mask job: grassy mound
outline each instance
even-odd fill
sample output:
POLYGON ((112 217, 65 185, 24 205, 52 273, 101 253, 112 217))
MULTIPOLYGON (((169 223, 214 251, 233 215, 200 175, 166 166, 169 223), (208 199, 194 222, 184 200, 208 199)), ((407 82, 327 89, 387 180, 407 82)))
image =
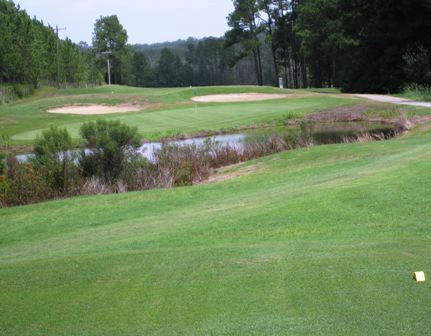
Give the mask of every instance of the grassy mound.
POLYGON ((411 280, 411 273, 420 269, 431 275, 431 193, 430 132, 408 136, 387 142, 325 146, 279 154, 233 168, 236 179, 192 187, 117 195, 80 198, 0 211, 0 335, 203 335, 308 335, 312 334, 341 335, 427 334, 431 328, 430 313, 431 292, 428 283, 418 285, 411 280))

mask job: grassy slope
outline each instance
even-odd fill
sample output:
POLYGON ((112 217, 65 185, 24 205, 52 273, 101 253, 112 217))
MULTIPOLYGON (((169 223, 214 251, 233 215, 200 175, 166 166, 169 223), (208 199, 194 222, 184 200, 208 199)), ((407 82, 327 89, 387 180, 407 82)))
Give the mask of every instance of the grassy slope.
MULTIPOLYGON (((79 128, 82 122, 102 118, 119 119, 129 124, 138 126, 142 136, 152 139, 181 132, 193 132, 201 130, 217 130, 224 128, 247 126, 301 116, 319 109, 324 109, 358 103, 355 99, 330 95, 324 96, 310 95, 302 98, 277 100, 253 103, 207 104, 197 104, 191 103, 190 99, 193 95, 193 89, 187 88, 155 89, 146 89, 114 86, 110 88, 105 86, 93 89, 80 89, 62 90, 59 95, 55 92, 16 103, 0 107, 0 132, 8 134, 16 144, 30 144, 36 135, 50 124, 55 124, 67 127, 77 139, 79 128), (154 104, 159 104, 142 112, 104 116, 81 116, 50 114, 45 111, 51 107, 60 106, 75 103, 101 103, 115 104, 123 102, 143 102, 148 101, 154 104), (112 89, 115 93, 111 94, 112 89)), ((289 93, 293 92, 267 87, 211 87, 211 88, 197 88, 199 95, 240 92, 289 93)))
POLYGON ((129 194, 80 198, 0 211, 0 334, 9 335, 203 335, 342 335, 427 334, 431 327, 431 292, 429 283, 418 285, 411 280, 411 272, 422 269, 431 275, 431 160, 431 133, 410 136, 388 142, 324 146, 284 153, 245 164, 256 165, 254 173, 227 182, 170 190, 159 190, 129 194))

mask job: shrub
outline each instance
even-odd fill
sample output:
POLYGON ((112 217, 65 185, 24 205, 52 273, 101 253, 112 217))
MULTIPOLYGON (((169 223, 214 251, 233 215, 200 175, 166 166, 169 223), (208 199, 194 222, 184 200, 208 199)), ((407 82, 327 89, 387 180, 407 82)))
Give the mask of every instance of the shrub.
POLYGON ((57 191, 66 193, 73 189, 80 179, 78 170, 74 162, 76 157, 72 150, 73 145, 71 137, 67 130, 59 128, 55 126, 51 126, 48 130, 43 131, 41 135, 36 138, 34 148, 35 157, 30 160, 34 167, 41 177, 45 179, 46 184, 57 191))
POLYGON ((89 177, 96 176, 110 183, 117 180, 129 162, 136 158, 135 153, 139 145, 138 131, 136 127, 133 128, 118 121, 110 121, 101 120, 94 122, 90 122, 83 124, 80 130, 81 135, 86 141, 86 146, 89 151, 82 151, 79 163, 85 176, 89 177))
POLYGON ((138 190, 143 189, 139 181, 139 176, 141 171, 145 170, 150 168, 151 166, 147 159, 143 157, 140 153, 130 153, 128 157, 124 162, 122 171, 117 180, 116 185, 116 192, 122 192, 138 190))
POLYGON ((403 93, 403 96, 410 99, 414 100, 423 101, 431 101, 431 86, 427 87, 416 84, 410 84, 408 85, 407 85, 403 93))
POLYGON ((419 87, 431 94, 431 52, 426 49, 422 46, 419 46, 416 50, 410 51, 404 56, 404 60, 405 64, 404 69, 407 79, 410 83, 415 84, 419 87))
POLYGON ((0 153, 0 175, 1 175, 5 174, 6 169, 6 165, 5 161, 6 155, 4 153, 0 153))
POLYGON ((32 95, 34 92, 34 87, 30 85, 26 85, 15 83, 14 84, 13 82, 12 87, 13 92, 17 98, 21 99, 28 96, 32 95))
MULTIPOLYGON (((0 183, 0 206, 10 206, 30 204, 54 198, 57 196, 54 190, 45 184, 45 180, 33 169, 32 165, 15 162, 13 166, 8 167, 8 177, 0 183)), ((10 158, 9 162, 12 161, 10 158)))
POLYGON ((218 168, 229 165, 234 164, 241 162, 243 155, 243 151, 238 148, 238 147, 230 145, 225 145, 215 144, 211 146, 211 152, 210 150, 211 156, 211 168, 218 168))
POLYGON ((174 186, 181 186, 190 185, 197 181, 201 181, 209 175, 210 169, 210 162, 211 158, 208 146, 201 146, 194 144, 189 145, 163 144, 161 148, 154 153, 156 174, 160 176, 170 176, 174 186))

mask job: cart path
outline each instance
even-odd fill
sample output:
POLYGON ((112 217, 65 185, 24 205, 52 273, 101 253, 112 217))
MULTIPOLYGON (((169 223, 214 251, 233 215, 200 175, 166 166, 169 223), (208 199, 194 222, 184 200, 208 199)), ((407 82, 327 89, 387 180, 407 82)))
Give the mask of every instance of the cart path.
POLYGON ((356 94, 355 96, 379 102, 392 103, 392 104, 405 105, 421 107, 427 107, 431 108, 431 102, 415 101, 408 99, 391 96, 387 95, 367 94, 356 94))

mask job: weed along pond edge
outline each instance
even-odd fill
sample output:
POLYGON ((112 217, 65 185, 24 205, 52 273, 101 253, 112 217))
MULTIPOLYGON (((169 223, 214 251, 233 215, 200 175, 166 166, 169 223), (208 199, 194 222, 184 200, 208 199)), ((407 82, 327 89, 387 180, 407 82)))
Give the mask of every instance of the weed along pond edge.
MULTIPOLYGON (((25 192, 22 198, 16 199, 14 195, 21 195, 12 189, 23 187, 22 179, 33 178, 34 174, 47 172, 46 163, 57 165, 57 170, 45 177, 40 176, 35 180, 42 184, 40 198, 30 198, 29 203, 35 203, 45 200, 82 195, 121 193, 141 190, 170 188, 200 184, 209 179, 220 168, 229 166, 285 151, 318 145, 386 140, 397 135, 397 130, 382 124, 358 123, 346 123, 316 124, 304 121, 299 127, 287 127, 257 130, 247 133, 229 134, 204 138, 194 138, 185 140, 148 143, 139 146, 137 141, 133 146, 130 142, 125 142, 114 151, 109 148, 105 150, 102 143, 93 142, 99 137, 90 136, 87 150, 70 150, 62 152, 52 152, 48 158, 40 154, 41 148, 33 154, 9 157, 7 161, 12 170, 13 183, 5 185, 10 201, 4 200, 0 203, 0 207, 28 204, 25 192), (43 190, 46 177, 50 181, 65 181, 66 188, 43 190), (101 167, 105 175, 99 174, 101 167)), ((42 136, 50 138, 49 132, 61 134, 62 129, 53 128, 42 136)), ((105 124, 101 123, 98 127, 122 127, 121 123, 105 124)), ((96 125, 88 124, 87 128, 92 129, 96 125)))
MULTIPOLYGON (((186 146, 190 145, 199 146, 205 146, 206 142, 215 143, 222 146, 230 146, 238 150, 242 150, 246 141, 256 140, 263 137, 281 137, 301 131, 301 125, 292 125, 290 126, 281 126, 261 128, 250 128, 242 132, 207 136, 194 136, 177 139, 168 139, 161 141, 143 143, 136 152, 140 154, 149 161, 153 161, 155 152, 161 149, 164 144, 180 146, 186 146)), ((313 145, 335 144, 345 142, 357 137, 369 135, 375 140, 389 139, 395 136, 399 130, 387 123, 375 122, 334 122, 328 123, 325 122, 302 123, 308 126, 313 145)), ((20 154, 15 157, 21 162, 25 162, 34 154, 20 154)))

